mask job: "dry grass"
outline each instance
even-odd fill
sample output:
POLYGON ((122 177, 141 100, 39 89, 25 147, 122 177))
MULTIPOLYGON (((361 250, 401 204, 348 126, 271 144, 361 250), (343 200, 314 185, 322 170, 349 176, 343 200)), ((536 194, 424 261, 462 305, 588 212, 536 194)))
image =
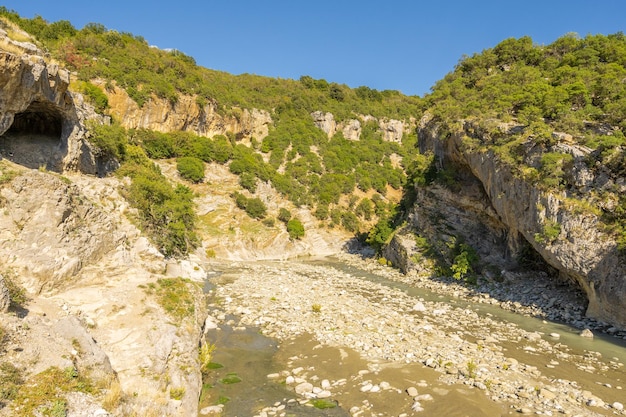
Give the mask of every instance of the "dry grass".
POLYGON ((123 393, 120 382, 116 378, 112 380, 103 400, 103 407, 107 410, 111 412, 118 408, 123 398, 123 393))

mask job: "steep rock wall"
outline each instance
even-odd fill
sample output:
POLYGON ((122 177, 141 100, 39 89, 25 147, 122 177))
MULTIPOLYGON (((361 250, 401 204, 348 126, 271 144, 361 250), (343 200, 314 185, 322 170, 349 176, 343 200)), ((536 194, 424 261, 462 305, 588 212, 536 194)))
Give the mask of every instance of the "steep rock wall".
POLYGON ((463 136, 477 133, 469 129, 444 136, 441 132, 439 123, 426 117, 421 122, 418 134, 420 151, 434 153, 440 166, 451 163, 464 167, 480 182, 485 195, 499 222, 506 227, 507 246, 513 254, 524 239, 550 265, 558 270, 563 278, 576 282, 585 292, 589 301, 587 315, 626 328, 626 265, 618 254, 616 242, 600 228, 599 218, 592 214, 573 210, 566 205, 565 195, 543 191, 515 175, 510 166, 500 160, 493 151, 474 151, 463 145, 463 136), (553 241, 542 241, 535 236, 542 235, 547 222, 560 224, 560 234, 553 241))
POLYGON ((30 168, 45 167, 50 170, 61 172, 66 170, 79 171, 89 174, 96 174, 107 163, 101 159, 86 138, 85 120, 95 118, 103 119, 93 111, 93 107, 85 103, 81 95, 72 93, 68 90, 70 75, 68 71, 60 68, 55 64, 48 64, 41 56, 25 54, 18 55, 0 50, 0 139, 0 150, 3 156, 30 168))
POLYGON ((268 135, 269 127, 272 123, 271 115, 266 111, 257 109, 246 109, 234 108, 229 116, 218 113, 216 104, 211 102, 203 106, 199 105, 195 96, 181 95, 175 103, 153 96, 141 107, 122 89, 116 86, 104 88, 104 81, 94 81, 101 86, 108 97, 111 112, 125 128, 143 128, 161 132, 188 131, 201 136, 211 137, 219 134, 234 133, 238 140, 248 140, 252 138, 261 140, 268 135))

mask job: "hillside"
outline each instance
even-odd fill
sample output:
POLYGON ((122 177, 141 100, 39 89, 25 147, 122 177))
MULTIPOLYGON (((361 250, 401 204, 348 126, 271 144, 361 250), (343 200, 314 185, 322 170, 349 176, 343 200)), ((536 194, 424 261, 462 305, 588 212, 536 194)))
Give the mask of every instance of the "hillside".
MULTIPOLYGON (((192 57, 151 47, 142 37, 90 24, 79 30, 66 21, 50 23, 40 18, 26 19, 0 6, 0 235, 0 284, 21 301, 4 300, 9 324, 0 326, 0 348, 15 364, 0 367, 0 377, 6 380, 39 356, 39 349, 18 350, 45 334, 51 350, 26 377, 35 378, 68 368, 91 380, 80 399, 58 399, 60 407, 80 407, 81 400, 96 410, 102 403, 120 413, 195 414, 201 379, 197 351, 204 324, 204 297, 199 285, 210 267, 234 261, 273 260, 336 254, 348 248, 379 256, 379 263, 431 278, 452 277, 469 289, 505 286, 511 272, 543 277, 582 290, 588 301, 587 316, 597 319, 598 330, 626 328, 626 138, 626 38, 623 34, 562 37, 546 47, 534 44, 530 38, 509 39, 474 56, 461 58, 458 65, 423 98, 318 80, 305 75, 294 81, 247 75, 236 76, 196 66, 192 57), (103 392, 117 385, 127 396, 104 399, 103 392), (143 351, 145 359, 139 367, 132 359, 143 351)), ((17 393, 24 379, 12 379, 12 391, 3 391, 1 400, 27 407, 17 393)), ((588 323, 564 310, 559 319, 581 327, 588 323)))

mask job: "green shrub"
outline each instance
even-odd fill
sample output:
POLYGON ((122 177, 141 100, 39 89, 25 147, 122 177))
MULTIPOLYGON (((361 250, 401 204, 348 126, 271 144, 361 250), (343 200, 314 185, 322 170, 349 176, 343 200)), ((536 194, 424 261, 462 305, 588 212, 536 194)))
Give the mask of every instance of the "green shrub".
POLYGON ((252 198, 247 200, 247 204, 245 210, 248 215, 253 218, 257 219, 261 219, 265 217, 267 212, 267 208, 263 201, 258 198, 252 198))
POLYGON ((201 182, 204 178, 204 173, 205 167, 203 161, 195 157, 187 156, 189 157, 182 157, 177 159, 177 169, 180 174, 182 178, 191 181, 195 183, 201 182))
POLYGON ((292 215, 290 211, 282 207, 279 209, 278 218, 281 222, 287 223, 290 219, 291 219, 292 215))
POLYGON ((474 248, 467 244, 459 242, 455 240, 456 243, 452 251, 454 257, 453 262, 450 268, 453 278, 458 280, 462 279, 467 280, 474 276, 475 272, 475 268, 479 260, 479 257, 474 248))
POLYGON ((303 237, 305 233, 304 227, 300 220, 296 218, 291 218, 287 223, 287 231, 291 239, 297 240, 303 237))
POLYGON ((123 161, 125 156, 127 143, 128 143, 126 130, 120 125, 116 123, 113 123, 109 125, 96 123, 97 122, 88 122, 87 126, 89 130, 89 140, 93 145, 97 147, 101 154, 110 157, 123 161))
POLYGON ((84 94, 88 99, 89 102, 94 105, 96 110, 101 113, 107 109, 109 105, 108 98, 104 92, 98 87, 89 82, 80 82, 79 87, 80 92, 84 94))
POLYGON ((193 194, 189 188, 182 185, 172 187, 155 164, 143 165, 133 163, 123 165, 119 171, 119 175, 129 175, 132 180, 130 186, 125 190, 124 194, 128 201, 138 210, 140 223, 162 253, 167 256, 185 254, 198 245, 198 238, 195 232, 196 216, 193 203, 193 194))
POLYGON ((548 244, 553 242, 557 239, 561 232, 561 227, 559 223, 550 219, 546 219, 541 233, 536 233, 534 236, 535 241, 542 244, 548 244))

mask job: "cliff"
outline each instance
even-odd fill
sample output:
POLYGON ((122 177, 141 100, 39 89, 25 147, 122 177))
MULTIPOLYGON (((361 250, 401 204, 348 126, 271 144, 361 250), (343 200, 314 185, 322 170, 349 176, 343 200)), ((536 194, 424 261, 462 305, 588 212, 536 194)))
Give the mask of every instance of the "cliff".
POLYGON ((69 170, 92 174, 100 173, 110 169, 108 160, 100 157, 95 149, 86 138, 87 133, 85 122, 90 119, 104 119, 93 111, 93 107, 84 102, 82 96, 69 91, 70 73, 56 64, 46 62, 42 55, 16 54, 0 50, 0 125, 0 155, 30 168, 44 168, 58 172, 69 170))
MULTIPOLYGON (((439 199, 440 214, 448 225, 458 219, 451 211, 469 214, 470 220, 460 221, 466 226, 462 234, 484 254, 496 255, 502 263, 515 264, 523 248, 528 245, 548 264, 558 271, 562 279, 572 281, 584 291, 589 301, 587 315, 622 327, 626 327, 626 264, 619 252, 614 237, 607 233, 596 213, 585 209, 568 196, 568 191, 549 191, 522 177, 516 170, 491 148, 471 146, 472 139, 486 141, 477 125, 466 121, 460 130, 451 132, 442 130, 442 123, 427 115, 421 121, 418 134, 420 152, 433 152, 439 166, 460 170, 467 181, 479 184, 473 196, 465 189, 458 198, 439 199), (549 237, 545 229, 554 225, 549 237)), ((595 172, 576 162, 586 157, 584 149, 567 143, 567 135, 553 134, 557 141, 550 150, 572 154, 574 162, 569 176, 579 179, 580 188, 601 189, 601 184, 607 182, 606 171, 595 172)), ((413 225, 424 231, 424 209, 417 207, 413 225)), ((428 200, 425 195, 442 194, 432 187, 419 192, 417 206, 428 200)), ((530 159, 538 150, 530 140, 524 148, 524 159, 530 159)), ((461 230, 453 225, 452 230, 461 230)))

